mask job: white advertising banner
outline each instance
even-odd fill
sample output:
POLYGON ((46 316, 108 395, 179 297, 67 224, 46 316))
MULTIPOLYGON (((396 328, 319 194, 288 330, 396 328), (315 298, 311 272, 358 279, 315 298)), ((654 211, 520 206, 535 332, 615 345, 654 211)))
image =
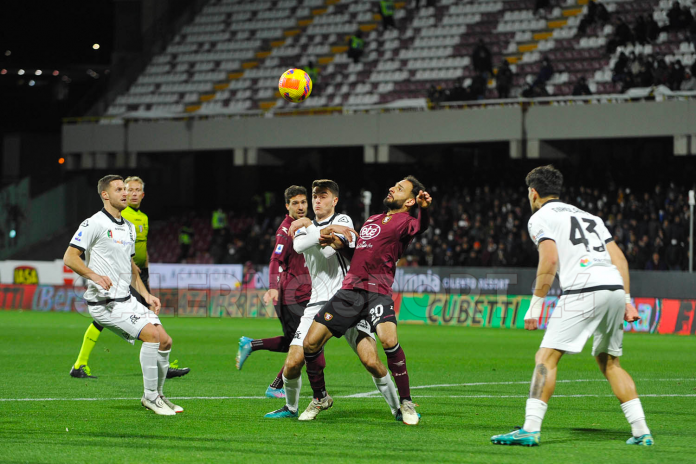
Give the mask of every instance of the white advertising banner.
POLYGON ((0 283, 5 284, 28 284, 33 285, 37 284, 58 285, 73 285, 79 277, 70 269, 63 264, 62 260, 46 261, 35 261, 9 260, 7 261, 0 261, 0 283))
POLYGON ((200 290, 207 289, 228 289, 232 290, 241 287, 243 279, 243 265, 212 265, 190 264, 167 264, 149 263, 149 281, 151 288, 168 288, 200 290))

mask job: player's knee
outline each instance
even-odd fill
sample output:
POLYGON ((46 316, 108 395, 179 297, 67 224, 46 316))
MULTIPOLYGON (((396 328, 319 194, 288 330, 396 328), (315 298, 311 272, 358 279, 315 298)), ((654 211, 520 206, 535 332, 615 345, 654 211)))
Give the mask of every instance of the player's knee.
POLYGON ((160 343, 160 337, 158 331, 153 324, 148 324, 141 330, 139 338, 142 341, 148 343, 160 343))
POLYGON ((303 349, 305 354, 313 354, 319 351, 320 348, 318 343, 312 340, 310 340, 307 336, 303 342, 303 349))
POLYGON ((384 350, 388 350, 394 348, 398 343, 398 338, 394 335, 389 335, 382 338, 380 338, 381 343, 384 350))
POLYGON ((378 357, 374 356, 376 357, 371 357, 367 360, 363 362, 366 369, 373 377, 378 378, 382 378, 387 375, 387 371, 385 367, 378 357))
POLYGON ((171 350, 173 342, 171 337, 168 335, 164 335, 166 336, 160 337, 160 350, 164 351, 171 350))

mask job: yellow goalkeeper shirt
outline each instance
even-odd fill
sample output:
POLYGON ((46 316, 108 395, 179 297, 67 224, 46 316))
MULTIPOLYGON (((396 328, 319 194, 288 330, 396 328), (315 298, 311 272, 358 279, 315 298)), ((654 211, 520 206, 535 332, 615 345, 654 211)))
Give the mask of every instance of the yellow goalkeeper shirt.
POLYGON ((122 211, 122 216, 134 225, 136 230, 135 251, 134 261, 137 266, 142 269, 146 267, 147 259, 147 239, 149 227, 149 223, 147 215, 140 210, 129 206, 122 211))

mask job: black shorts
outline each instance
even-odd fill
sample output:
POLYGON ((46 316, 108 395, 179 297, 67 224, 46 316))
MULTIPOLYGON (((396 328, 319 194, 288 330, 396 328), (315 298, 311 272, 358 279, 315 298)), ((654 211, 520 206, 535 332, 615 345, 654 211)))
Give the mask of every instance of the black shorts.
POLYGON ((319 311, 314 320, 328 328, 334 336, 340 338, 351 328, 356 326, 363 319, 368 323, 372 332, 376 332, 376 326, 385 322, 397 322, 393 299, 389 296, 363 290, 342 290, 337 292, 331 300, 319 311))
POLYGON ((281 323, 284 337, 289 340, 293 338, 300 324, 300 320, 309 301, 305 301, 289 305, 281 304, 275 305, 276 312, 281 323))

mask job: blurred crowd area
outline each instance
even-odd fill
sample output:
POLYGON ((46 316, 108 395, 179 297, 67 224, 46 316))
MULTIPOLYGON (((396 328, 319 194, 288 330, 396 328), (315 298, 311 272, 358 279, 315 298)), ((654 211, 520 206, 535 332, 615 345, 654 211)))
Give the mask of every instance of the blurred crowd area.
MULTIPOLYGON (((537 251, 527 232, 527 224, 531 212, 525 188, 504 186, 506 185, 455 188, 450 184, 446 187, 431 186, 431 192, 435 200, 432 206, 431 227, 411 244, 398 265, 407 266, 536 267, 537 251)), ((688 187, 658 184, 640 191, 610 183, 602 189, 571 185, 564 189, 561 199, 602 218, 618 245, 625 253, 631 269, 680 271, 688 269, 689 220, 688 187)), ((186 216, 155 224, 149 246, 151 262, 181 262, 207 264, 268 264, 275 241, 275 233, 284 216, 285 210, 282 193, 266 192, 252 197, 247 210, 243 212, 220 209, 186 216)), ((343 190, 337 210, 351 215, 357 228, 365 221, 362 191, 351 192, 343 190)), ((374 193, 370 213, 375 214, 381 211, 382 194, 374 193)))

